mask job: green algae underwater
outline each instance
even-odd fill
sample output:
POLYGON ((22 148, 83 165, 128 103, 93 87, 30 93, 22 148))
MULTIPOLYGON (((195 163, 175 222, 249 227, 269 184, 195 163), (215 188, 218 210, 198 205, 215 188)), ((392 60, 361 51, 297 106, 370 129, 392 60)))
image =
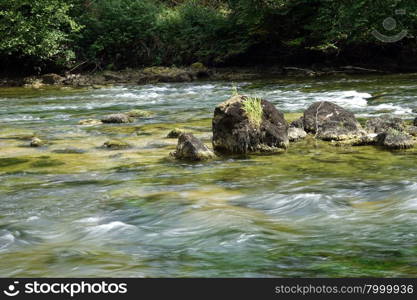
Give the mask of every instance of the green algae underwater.
MULTIPOLYGON (((232 85, 227 82, 197 82, 133 86, 117 86, 98 89, 46 88, 40 89, 0 88, 0 272, 5 277, 313 277, 417 277, 417 149, 387 151, 374 146, 342 147, 308 138, 290 145, 288 150, 281 153, 243 157, 224 157, 197 163, 180 162, 169 158, 178 140, 165 137, 172 129, 177 128, 193 133, 209 146, 211 139, 211 118, 215 106, 231 95, 232 85), (150 115, 138 119, 131 124, 76 125, 82 119, 97 119, 109 113, 127 112, 134 109, 149 111, 150 115), (130 145, 121 149, 106 149, 101 146, 110 139, 130 145), (49 142, 46 146, 36 148, 28 147, 33 135, 49 142)), ((320 78, 275 78, 237 83, 240 92, 269 100, 285 113, 287 120, 295 120, 312 102, 325 100, 334 102, 354 112, 360 120, 389 113, 409 121, 415 117, 417 90, 416 75, 363 76, 320 78)))

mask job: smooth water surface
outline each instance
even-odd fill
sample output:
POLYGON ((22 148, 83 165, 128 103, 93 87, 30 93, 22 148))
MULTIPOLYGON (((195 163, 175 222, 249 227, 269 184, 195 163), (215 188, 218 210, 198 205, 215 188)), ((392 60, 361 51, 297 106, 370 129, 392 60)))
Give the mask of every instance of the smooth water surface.
MULTIPOLYGON (((0 273, 1 277, 20 276, 85 277, 89 276, 136 277, 264 277, 417 276, 417 150, 391 152, 373 147, 339 147, 310 138, 291 145, 287 153, 245 157, 228 157, 202 163, 185 163, 169 159, 169 153, 175 149, 176 139, 166 139, 167 132, 176 127, 191 131, 209 145, 211 137, 211 117, 215 106, 231 96, 232 82, 199 82, 137 86, 117 86, 99 89, 16 89, 0 88, 0 273), (120 125, 78 126, 78 120, 99 117, 114 112, 125 112, 132 109, 143 109, 153 113, 152 117, 139 119, 134 124, 120 125), (114 151, 102 149, 101 145, 109 139, 120 139, 132 145, 130 149, 114 151), (33 134, 49 141, 49 147, 29 148, 28 144, 33 134)), ((288 79, 273 79, 238 83, 240 93, 260 96, 272 102, 292 120, 314 101, 329 100, 353 111, 361 119, 390 113, 411 121, 417 106, 417 74, 392 76, 288 79)))

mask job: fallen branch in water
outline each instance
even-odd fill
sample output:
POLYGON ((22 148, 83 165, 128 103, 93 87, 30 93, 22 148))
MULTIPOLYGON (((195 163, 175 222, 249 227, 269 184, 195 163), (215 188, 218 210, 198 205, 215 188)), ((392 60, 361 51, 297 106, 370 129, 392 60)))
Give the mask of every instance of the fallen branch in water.
POLYGON ((341 67, 341 69, 355 71, 370 73, 388 73, 385 71, 365 68, 352 66, 343 66, 345 67, 341 67))

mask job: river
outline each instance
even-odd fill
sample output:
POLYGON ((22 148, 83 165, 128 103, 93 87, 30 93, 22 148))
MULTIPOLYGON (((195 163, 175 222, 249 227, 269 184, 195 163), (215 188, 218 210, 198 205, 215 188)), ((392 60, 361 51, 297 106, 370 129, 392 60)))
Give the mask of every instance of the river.
MULTIPOLYGON (((0 88, 0 273, 2 277, 318 277, 374 276, 379 277, 417 277, 417 150, 388 151, 371 146, 355 147, 339 147, 309 138, 291 145, 285 153, 244 157, 225 157, 202 163, 177 162, 169 158, 169 153, 175 149, 176 139, 166 139, 167 132, 176 127, 189 130, 210 146, 211 122, 214 107, 232 95, 232 82, 204 82, 105 87, 98 89, 53 88, 36 89, 22 88, 0 88), (99 117, 114 112, 125 112, 133 109, 147 110, 154 115, 131 124, 87 126, 76 125, 80 120, 99 117), (101 147, 108 139, 120 139, 132 145, 131 149, 110 151, 101 147), (48 147, 32 148, 27 145, 34 134, 48 141, 48 147)), ((294 119, 314 101, 328 100, 353 111, 360 120, 389 113, 412 121, 417 107, 417 75, 406 75, 353 76, 321 78, 279 78, 236 83, 241 93, 263 97, 270 101, 290 119, 294 119), (368 99, 378 93, 386 96, 368 99)))

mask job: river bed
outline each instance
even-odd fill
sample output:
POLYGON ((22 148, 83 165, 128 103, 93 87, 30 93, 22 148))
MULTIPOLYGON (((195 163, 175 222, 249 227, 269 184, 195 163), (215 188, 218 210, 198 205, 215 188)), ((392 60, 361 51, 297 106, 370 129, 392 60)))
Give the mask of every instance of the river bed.
MULTIPOLYGON (((417 150, 387 151, 374 146, 339 147, 309 138, 291 145, 285 153, 244 157, 225 157, 202 163, 179 162, 168 158, 177 141, 165 137, 172 128, 184 128, 210 145, 213 108, 232 94, 232 82, 205 82, 133 86, 115 86, 98 89, 52 88, 35 89, 21 88, 0 88, 0 274, 4 277, 337 277, 375 276, 380 277, 417 277, 417 150), (78 126, 78 121, 133 109, 147 110, 153 115, 130 124, 109 124, 94 126, 78 126), (132 145, 131 149, 111 151, 100 147, 109 139, 120 139, 132 145), (34 134, 49 142, 48 147, 32 148, 27 145, 34 134)), ((414 118, 417 105, 417 75, 403 75, 268 79, 235 83, 241 93, 263 97, 285 113, 288 120, 296 119, 312 102, 328 100, 353 111, 360 120, 389 113, 409 121, 414 118)))

